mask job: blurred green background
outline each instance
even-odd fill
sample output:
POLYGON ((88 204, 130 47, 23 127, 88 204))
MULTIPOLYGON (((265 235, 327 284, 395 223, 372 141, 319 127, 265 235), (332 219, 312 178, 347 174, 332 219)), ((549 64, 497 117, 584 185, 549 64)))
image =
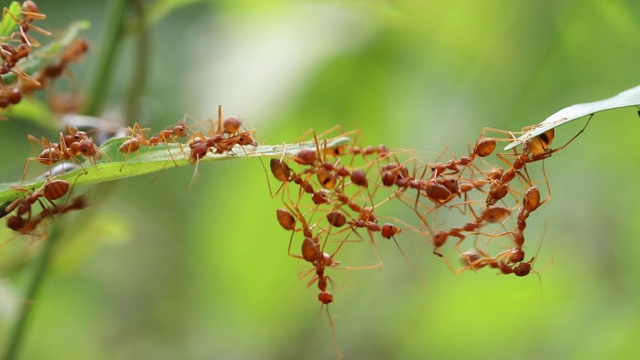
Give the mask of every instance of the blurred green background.
MULTIPOLYGON (((363 130, 362 143, 438 153, 446 147, 461 156, 483 127, 516 130, 539 122, 565 106, 607 98, 640 83, 639 5, 636 1, 490 2, 381 1, 207 1, 171 8, 180 1, 161 1, 148 4, 169 11, 152 25, 149 76, 139 119, 126 119, 157 130, 177 122, 185 112, 198 119, 214 116, 219 103, 226 115, 239 114, 256 131, 262 144, 290 143, 310 128, 322 130, 337 124, 363 130)), ((279 201, 270 198, 263 169, 256 159, 203 164, 191 189, 192 168, 167 169, 154 182, 155 174, 109 184, 109 195, 92 204, 94 217, 70 217, 64 224, 81 239, 59 253, 39 296, 21 354, 22 359, 235 359, 334 358, 335 354, 329 324, 316 299, 317 290, 297 278, 306 265, 286 255, 289 236, 274 220, 279 201)), ((441 260, 427 252, 413 256, 426 280, 422 284, 392 243, 382 242, 378 248, 384 261, 383 270, 336 271, 336 302, 330 306, 341 351, 350 359, 473 358, 512 359, 627 359, 640 351, 640 269, 636 257, 640 252, 639 232, 640 120, 632 108, 597 114, 583 135, 545 163, 553 197, 528 224, 534 250, 547 224, 537 268, 542 277, 497 276, 491 271, 453 275, 441 260)), ((71 67, 77 82, 86 85, 104 48, 102 40, 107 5, 101 1, 40 1, 40 10, 50 18, 38 25, 53 31, 63 29, 71 19, 89 19, 93 26, 86 34, 92 47, 84 63, 71 67)), ((13 120, 0 123, 2 182, 18 180, 30 151, 25 134, 52 136, 48 131, 13 120)), ((113 114, 121 111, 131 78, 134 41, 124 41, 104 109, 113 114)), ((0 340, 5 338, 12 320, 12 307, 21 302, 18 290, 29 275, 29 267, 7 273, 0 294, 0 340)), ((584 126, 584 120, 558 128, 555 145, 561 145, 584 126)), ((375 262, 369 246, 362 262, 375 262)))

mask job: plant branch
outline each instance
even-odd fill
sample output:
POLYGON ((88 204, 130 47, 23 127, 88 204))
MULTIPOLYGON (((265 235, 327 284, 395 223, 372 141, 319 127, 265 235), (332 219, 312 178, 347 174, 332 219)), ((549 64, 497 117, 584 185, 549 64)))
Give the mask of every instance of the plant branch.
POLYGON ((104 46, 103 54, 98 57, 97 63, 89 93, 88 103, 84 113, 88 115, 97 116, 102 109, 111 80, 113 77, 113 71, 115 64, 115 59, 120 47, 120 39, 123 35, 124 12, 126 0, 114 0, 110 2, 109 13, 107 17, 106 28, 103 42, 104 46))
POLYGON ((23 302, 17 322, 14 326, 12 331, 9 336, 3 359, 8 360, 15 359, 23 339, 23 335, 28 324, 29 318, 49 264, 54 247, 60 234, 55 227, 49 227, 51 229, 48 240, 45 241, 44 246, 35 265, 34 273, 28 287, 25 297, 28 300, 23 302))
POLYGON ((132 0, 133 9, 136 16, 135 27, 137 35, 137 45, 135 46, 136 56, 128 94, 126 101, 125 119, 129 125, 133 125, 139 114, 140 106, 140 99, 146 86, 149 63, 150 40, 149 35, 145 5, 142 0, 132 0))
MULTIPOLYGON (((126 139, 114 137, 101 146, 102 156, 110 161, 93 164, 87 161, 83 164, 83 168, 65 173, 56 177, 56 179, 69 181, 77 186, 94 184, 161 171, 175 167, 194 165, 189 159, 189 149, 183 145, 173 143, 142 148, 137 154, 121 154, 118 149, 126 139)), ((269 145, 262 145, 250 150, 235 147, 233 153, 217 154, 210 154, 200 159, 198 163, 204 163, 255 157, 280 157, 284 154, 294 155, 301 149, 316 149, 315 141, 295 144, 269 145)), ((0 184, 0 204, 11 201, 24 194, 24 190, 33 191, 41 187, 45 180, 44 178, 39 178, 34 181, 19 186, 9 183, 0 184)), ((326 147, 333 148, 341 146, 351 142, 349 137, 338 137, 327 142, 326 147)))

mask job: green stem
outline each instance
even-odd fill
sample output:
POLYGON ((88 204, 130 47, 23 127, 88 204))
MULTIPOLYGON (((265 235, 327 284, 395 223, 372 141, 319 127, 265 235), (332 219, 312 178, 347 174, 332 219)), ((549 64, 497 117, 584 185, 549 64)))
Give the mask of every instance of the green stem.
POLYGON ((140 98, 146 85, 147 77, 147 72, 149 61, 149 35, 147 23, 146 8, 143 0, 132 0, 134 14, 136 18, 135 27, 137 34, 137 46, 135 46, 136 55, 134 68, 126 103, 125 119, 127 119, 128 124, 132 126, 134 121, 138 116, 140 104, 140 98))
POLYGON ((124 13, 126 0, 114 0, 110 2, 111 6, 107 17, 105 34, 103 41, 103 53, 98 58, 96 67, 89 93, 89 102, 85 110, 85 114, 95 116, 99 114, 106 98, 106 93, 109 88, 110 81, 113 77, 113 72, 116 56, 119 50, 120 40, 123 35, 124 13))
POLYGON ((43 281, 47 268, 52 256, 54 245, 60 233, 54 227, 45 243, 35 266, 34 272, 25 296, 27 300, 23 302, 17 322, 9 335, 3 358, 5 360, 15 359, 19 350, 28 321, 39 290, 43 281))

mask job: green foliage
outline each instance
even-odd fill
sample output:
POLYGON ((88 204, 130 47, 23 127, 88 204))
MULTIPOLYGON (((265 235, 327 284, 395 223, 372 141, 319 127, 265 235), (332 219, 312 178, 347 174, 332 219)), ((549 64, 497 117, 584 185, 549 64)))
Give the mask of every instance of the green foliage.
POLYGON ((18 1, 13 1, 10 5, 7 13, 5 13, 0 24, 0 37, 9 37, 14 31, 17 27, 17 23, 14 19, 19 19, 21 15, 21 5, 18 1))
MULTIPOLYGON (((484 126, 513 130, 538 123, 556 109, 591 99, 603 98, 639 83, 638 2, 515 2, 503 0, 487 2, 345 1, 299 3, 258 12, 217 1, 211 6, 185 6, 175 13, 157 12, 150 52, 149 78, 142 115, 124 120, 144 122, 144 127, 162 128, 187 111, 198 117, 219 103, 232 112, 242 114, 268 144, 288 143, 310 127, 322 130, 336 124, 364 129, 359 144, 417 148, 420 159, 433 160, 446 147, 460 157, 484 126)), ((261 167, 254 161, 234 161, 199 167, 200 178, 188 189, 193 167, 163 172, 154 184, 142 177, 102 184, 115 186, 107 199, 93 203, 92 210, 122 214, 130 224, 130 241, 122 246, 101 245, 74 277, 52 275, 36 303, 38 311, 23 348, 24 358, 178 358, 188 355, 194 358, 333 358, 329 327, 315 299, 316 291, 297 278, 303 267, 286 253, 290 236, 277 225, 272 212, 279 203, 269 197, 261 167), (71 337, 84 339, 72 348, 65 346, 71 337)), ((463 358, 483 353, 496 359, 577 358, 630 358, 640 350, 635 334, 640 278, 637 263, 640 242, 630 240, 640 233, 636 165, 640 160, 636 139, 640 125, 634 110, 599 113, 579 139, 544 163, 554 195, 541 216, 548 226, 537 267, 541 278, 518 279, 487 273, 452 275, 441 260, 424 250, 399 242, 405 252, 418 255, 427 281, 421 285, 392 243, 362 244, 361 264, 369 264, 376 249, 386 260, 382 271, 336 271, 336 303, 331 305, 338 340, 347 358, 463 358)), ((94 69, 104 50, 104 3, 41 2, 50 20, 64 21, 80 11, 96 25, 88 34, 92 48, 85 68, 94 69)), ((15 178, 30 151, 15 119, 2 124, 2 172, 15 178)), ((113 87, 101 95, 108 109, 117 109, 132 72, 130 56, 113 62, 113 87)), ((583 126, 571 121, 556 130, 556 145, 575 134, 583 126)), ((50 136, 44 129, 29 127, 27 133, 50 136)), ((67 227, 74 233, 85 221, 71 221, 67 227)), ((528 223, 530 230, 544 226, 541 221, 528 223)), ((0 330, 0 338, 5 338, 8 320, 0 330)), ((34 239, 13 239, 28 246, 34 239)), ((76 76, 84 85, 91 76, 76 76)), ((33 302, 17 297, 18 304, 33 302)), ((175 166, 167 159, 165 170, 175 166)), ((126 163, 137 161, 134 153, 126 163)))

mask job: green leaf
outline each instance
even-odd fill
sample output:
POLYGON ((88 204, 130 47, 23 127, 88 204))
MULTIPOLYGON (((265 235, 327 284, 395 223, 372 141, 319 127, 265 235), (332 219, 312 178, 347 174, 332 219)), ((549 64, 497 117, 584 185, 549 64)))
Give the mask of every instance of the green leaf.
POLYGON ((17 27, 17 22, 13 19, 19 19, 21 16, 21 6, 19 2, 15 1, 10 4, 7 14, 5 13, 0 24, 0 37, 10 37, 14 31, 17 27))
POLYGON ((505 147, 505 150, 510 150, 525 142, 550 130, 574 120, 602 111, 626 107, 635 107, 640 105, 640 85, 620 93, 610 98, 598 101, 588 103, 576 104, 565 108, 553 114, 536 126, 505 147))
MULTIPOLYGON (((100 149, 103 158, 95 165, 86 160, 82 165, 84 169, 79 169, 60 175, 56 179, 66 180, 75 186, 81 186, 122 179, 161 171, 175 167, 194 166, 189 161, 189 146, 178 144, 164 144, 148 147, 143 147, 138 153, 130 154, 121 154, 118 149, 127 138, 114 138, 107 141, 100 149)), ((279 157, 285 154, 292 155, 301 149, 315 149, 315 142, 306 142, 297 144, 269 145, 262 145, 253 150, 248 147, 244 148, 237 146, 233 149, 234 153, 216 154, 210 153, 199 161, 201 167, 203 163, 258 157, 279 157)), ((6 183, 0 184, 0 204, 4 204, 13 200, 25 193, 25 189, 31 191, 42 186, 46 179, 40 178, 21 185, 17 183, 6 183)), ((333 148, 349 143, 351 139, 344 137, 338 137, 327 142, 327 148, 333 148)), ((29 167, 38 166, 37 161, 30 161, 29 167)))

